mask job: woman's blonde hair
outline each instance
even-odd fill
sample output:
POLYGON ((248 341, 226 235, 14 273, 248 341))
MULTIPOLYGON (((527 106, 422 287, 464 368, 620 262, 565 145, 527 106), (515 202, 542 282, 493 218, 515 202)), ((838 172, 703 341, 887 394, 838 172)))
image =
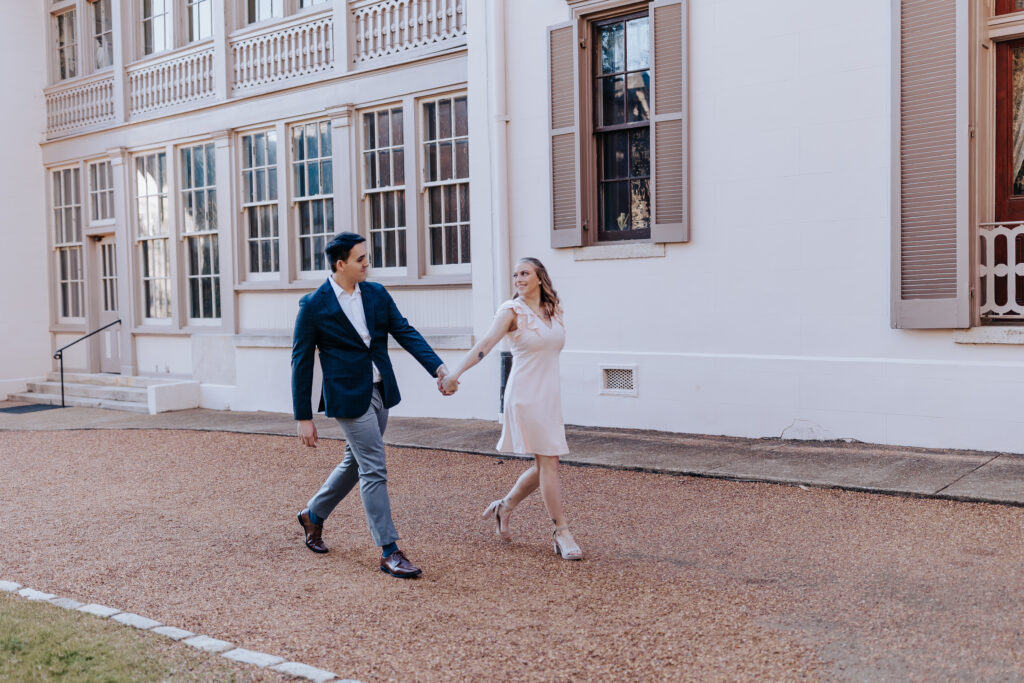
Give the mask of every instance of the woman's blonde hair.
MULTIPOLYGON (((516 263, 530 263, 534 268, 540 283, 541 297, 541 305, 548 320, 560 313, 560 305, 559 298, 556 291, 553 287, 550 277, 545 267, 539 259, 532 257, 522 257, 516 263)), ((517 291, 512 298, 514 299, 520 297, 517 291)))

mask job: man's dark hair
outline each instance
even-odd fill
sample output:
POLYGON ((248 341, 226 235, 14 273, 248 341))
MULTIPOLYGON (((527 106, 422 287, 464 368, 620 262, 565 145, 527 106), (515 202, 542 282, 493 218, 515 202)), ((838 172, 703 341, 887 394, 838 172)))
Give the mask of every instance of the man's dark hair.
POLYGON ((337 260, 347 261, 351 250, 355 245, 366 241, 364 237, 352 232, 341 232, 334 236, 332 240, 326 245, 324 252, 329 263, 331 271, 335 273, 336 267, 337 260))

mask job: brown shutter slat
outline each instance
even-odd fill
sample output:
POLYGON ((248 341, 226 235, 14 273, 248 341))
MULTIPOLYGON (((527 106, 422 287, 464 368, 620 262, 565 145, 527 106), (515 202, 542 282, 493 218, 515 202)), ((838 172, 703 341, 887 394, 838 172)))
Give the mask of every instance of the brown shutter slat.
POLYGON ((965 100, 958 91, 958 81, 966 75, 956 40, 966 40, 966 31, 959 31, 966 18, 966 0, 902 0, 898 5, 899 48, 898 191, 899 206, 894 223, 893 326, 904 328, 965 328, 969 323, 967 243, 965 143, 962 137, 966 130, 965 100))
POLYGON ((582 242, 579 205, 579 188, 578 101, 576 75, 576 40, 574 24, 567 23, 549 27, 548 63, 549 75, 549 121, 552 218, 550 234, 552 248, 580 246, 582 242))
POLYGON ((689 238, 688 209, 688 144, 687 57, 687 0, 657 0, 651 4, 653 107, 651 120, 652 178, 653 219, 651 233, 653 242, 686 242, 689 238))

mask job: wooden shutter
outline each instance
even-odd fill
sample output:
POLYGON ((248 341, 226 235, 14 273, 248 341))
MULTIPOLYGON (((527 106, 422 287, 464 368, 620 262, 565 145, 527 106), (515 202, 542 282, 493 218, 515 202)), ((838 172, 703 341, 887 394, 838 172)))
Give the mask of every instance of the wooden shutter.
POLYGON ((653 220, 651 234, 653 243, 689 241, 688 200, 688 80, 687 57, 688 49, 687 0, 657 0, 651 4, 651 32, 653 80, 653 106, 651 126, 653 220))
POLYGON ((549 114, 551 193, 551 246, 555 248, 580 246, 582 242, 580 211, 579 137, 577 41, 575 23, 566 23, 548 27, 549 114))
POLYGON ((969 326, 969 230, 968 197, 969 177, 968 154, 968 0, 905 0, 895 3, 895 23, 898 39, 896 98, 894 174, 897 191, 893 192, 892 324, 893 328, 961 328, 969 326))

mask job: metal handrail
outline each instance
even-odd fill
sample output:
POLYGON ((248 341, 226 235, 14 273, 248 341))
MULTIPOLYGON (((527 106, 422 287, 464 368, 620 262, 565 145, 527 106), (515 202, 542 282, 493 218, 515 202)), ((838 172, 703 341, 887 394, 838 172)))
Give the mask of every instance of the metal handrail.
POLYGON ((60 366, 61 398, 61 408, 65 407, 64 375, 63 362, 63 351, 68 348, 108 328, 121 323, 122 321, 118 319, 79 338, 61 347, 54 352, 53 358, 59 360, 60 366))

